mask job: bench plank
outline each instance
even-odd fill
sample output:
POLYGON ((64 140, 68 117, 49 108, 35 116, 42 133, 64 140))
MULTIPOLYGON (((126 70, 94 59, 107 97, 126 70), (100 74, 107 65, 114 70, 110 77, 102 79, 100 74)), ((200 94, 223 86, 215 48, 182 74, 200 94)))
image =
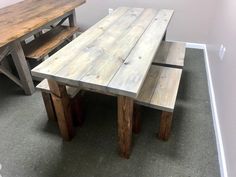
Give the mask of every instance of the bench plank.
POLYGON ((185 52, 185 43, 179 42, 169 42, 163 41, 160 46, 155 57, 153 61, 153 64, 161 65, 166 66, 174 67, 183 68, 184 64, 185 52))
POLYGON ((137 97, 146 75, 158 48, 166 31, 168 25, 173 14, 173 10, 161 10, 149 26, 129 55, 116 74, 109 84, 108 87, 109 91, 113 93, 117 93, 128 96, 133 97, 137 97))
POLYGON ((78 33, 78 28, 76 27, 59 26, 54 29, 53 29, 37 38, 24 46, 24 51, 27 59, 30 59, 39 60, 45 57, 57 47, 60 45, 75 34, 77 31, 78 33))
POLYGON ((148 74, 138 97, 136 101, 140 104, 143 105, 164 111, 173 112, 179 86, 182 72, 182 69, 172 68, 152 65, 148 74))
MULTIPOLYGON (((51 93, 48 83, 47 79, 45 79, 37 85, 36 88, 42 91, 47 93, 51 93)), ((80 89, 78 88, 67 86, 66 85, 67 92, 70 98, 73 98, 79 93, 80 89)))

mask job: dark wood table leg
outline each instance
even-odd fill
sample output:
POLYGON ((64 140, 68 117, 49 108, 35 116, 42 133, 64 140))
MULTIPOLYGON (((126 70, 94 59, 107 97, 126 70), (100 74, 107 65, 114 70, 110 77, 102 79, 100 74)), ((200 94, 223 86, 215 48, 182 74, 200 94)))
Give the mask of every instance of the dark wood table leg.
POLYGON ((70 99, 68 95, 66 90, 66 86, 58 84, 57 82, 52 80, 48 80, 49 85, 55 110, 57 117, 59 128, 62 136, 64 140, 68 141, 72 139, 73 138, 75 133, 72 120, 71 111, 70 99))
POLYGON ((130 155, 131 151, 132 141, 132 127, 133 119, 132 121, 133 115, 133 99, 128 97, 122 96, 118 96, 118 137, 119 151, 121 156, 128 159, 130 155))

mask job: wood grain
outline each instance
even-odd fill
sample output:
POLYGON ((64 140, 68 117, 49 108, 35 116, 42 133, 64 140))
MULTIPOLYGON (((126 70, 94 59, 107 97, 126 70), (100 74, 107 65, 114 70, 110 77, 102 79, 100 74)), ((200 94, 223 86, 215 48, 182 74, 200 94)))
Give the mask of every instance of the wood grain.
POLYGON ((102 21, 100 27, 94 27, 77 38, 68 45, 31 71, 34 76, 52 79, 65 84, 77 87, 81 86, 85 89, 97 90, 99 92, 109 92, 115 94, 119 94, 132 97, 136 97, 141 87, 150 66, 155 53, 158 48, 173 13, 173 10, 162 10, 158 13, 153 9, 131 8, 120 8, 112 14, 105 18, 109 19, 109 24, 105 28, 102 21), (117 13, 123 9, 124 9, 122 13, 117 13), (125 84, 130 82, 130 85, 125 84))
POLYGON ((44 103, 48 118, 50 120, 56 121, 57 119, 53 103, 52 98, 50 93, 42 92, 42 94, 41 92, 44 103))
POLYGON ((123 7, 116 9, 112 14, 107 16, 92 27, 90 28, 70 43, 57 52, 41 64, 36 67, 32 70, 32 73, 37 77, 46 77, 51 74, 55 73, 60 70, 68 63, 69 63, 78 56, 78 54, 84 48, 88 50, 89 49, 85 47, 94 41, 99 37, 108 29, 114 24, 116 20, 117 20, 129 10, 130 9, 126 7, 123 7))
POLYGON ((126 97, 122 96, 118 96, 118 137, 119 151, 121 156, 125 158, 129 158, 131 152, 132 140, 132 126, 133 108, 133 99, 126 97))
POLYGON ((62 136, 64 140, 69 141, 72 139, 75 134, 75 130, 74 130, 71 112, 71 106, 69 96, 68 96, 66 91, 66 87, 62 85, 60 85, 56 82, 51 80, 48 80, 49 86, 52 94, 51 94, 53 102, 53 103, 57 117, 59 128, 62 136))
MULTIPOLYGON (((51 93, 48 83, 47 79, 45 79, 39 83, 36 87, 38 89, 46 93, 51 93)), ((66 89, 69 97, 72 98, 73 98, 79 93, 80 89, 75 87, 66 86, 66 89)))
POLYGON ((185 47, 185 43, 177 42, 162 42, 153 61, 153 65, 154 64, 165 66, 180 68, 183 68, 184 64, 185 52, 186 51, 185 47))
POLYGON ((175 104, 179 86, 182 73, 182 69, 172 68, 152 65, 148 74, 141 89, 140 93, 136 101, 140 104, 157 109, 165 111, 173 112, 175 104))
POLYGON ((129 55, 124 62, 110 82, 108 86, 108 90, 113 93, 120 94, 127 96, 133 97, 137 97, 140 89, 151 65, 152 61, 165 33, 170 20, 173 14, 173 10, 161 10, 153 20, 134 48, 132 50, 129 55))
POLYGON ((30 95, 34 93, 35 89, 31 75, 28 65, 26 61, 24 53, 21 45, 20 42, 14 41, 16 42, 12 43, 12 52, 11 52, 14 64, 15 64, 18 74, 20 78, 20 81, 24 89, 25 93, 25 94, 30 95))
POLYGON ((57 27, 48 32, 41 35, 37 38, 29 43, 25 45, 24 44, 24 49, 25 55, 27 59, 39 60, 45 57, 57 47, 68 39, 75 34, 78 30, 78 28, 74 27, 58 26, 57 27))
POLYGON ((171 128, 172 122, 173 113, 169 112, 167 112, 163 111, 161 115, 160 128, 159 133, 158 135, 159 139, 166 141, 168 140, 171 132, 171 128))
POLYGON ((35 30, 45 25, 63 15, 71 11, 85 2, 85 0, 69 0, 71 1, 65 0, 39 0, 37 1, 23 1, 13 5, 0 9, 0 34, 5 34, 0 36, 0 47, 5 45, 11 42, 24 36, 30 32, 35 30))

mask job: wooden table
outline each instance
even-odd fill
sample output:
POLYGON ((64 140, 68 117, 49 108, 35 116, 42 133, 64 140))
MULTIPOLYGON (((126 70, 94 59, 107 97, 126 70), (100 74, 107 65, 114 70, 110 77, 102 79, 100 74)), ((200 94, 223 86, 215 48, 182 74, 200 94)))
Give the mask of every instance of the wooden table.
POLYGON ((173 14, 173 10, 163 10, 159 11, 152 9, 132 8, 122 7, 119 8, 96 24, 47 60, 32 70, 32 74, 35 76, 48 79, 50 89, 53 96, 53 100, 57 114, 60 130, 62 135, 65 140, 71 139, 73 135, 73 128, 70 115, 68 109, 68 98, 65 85, 73 86, 106 94, 110 94, 117 95, 118 99, 118 140, 120 152, 122 156, 128 158, 131 150, 132 128, 133 100, 137 97, 151 65, 152 61, 159 46, 165 35, 168 24, 173 14))
POLYGON ((59 20, 69 16, 70 25, 71 24, 75 25, 76 22, 75 17, 75 8, 86 2, 83 0, 26 0, 16 4, 0 9, 0 48, 5 48, 6 44, 7 45, 12 47, 13 55, 13 59, 17 69, 20 79, 19 84, 20 82, 26 94, 31 94, 34 92, 35 88, 33 84, 32 79, 25 57, 24 53, 22 49, 21 42, 27 38, 42 31, 44 28, 53 24, 59 20))

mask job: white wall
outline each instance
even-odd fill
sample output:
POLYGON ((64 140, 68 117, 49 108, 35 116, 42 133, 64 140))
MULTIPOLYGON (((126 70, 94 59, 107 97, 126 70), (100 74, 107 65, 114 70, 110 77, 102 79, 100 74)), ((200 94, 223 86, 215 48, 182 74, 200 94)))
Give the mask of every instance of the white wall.
POLYGON ((12 5, 13 4, 21 1, 23 0, 0 0, 0 8, 2 8, 6 6, 12 5))
POLYGON ((87 0, 87 3, 77 9, 78 21, 83 30, 86 29, 98 21, 108 13, 108 8, 116 8, 120 6, 141 7, 149 7, 158 9, 167 8, 174 9, 175 13, 174 17, 170 25, 167 38, 173 40, 187 41, 190 42, 206 43, 208 33, 209 23, 213 9, 211 4, 215 2, 214 0, 168 0, 87 0))
POLYGON ((215 92, 218 114, 222 136, 224 146, 229 177, 236 177, 236 79, 235 81, 236 73, 236 9, 236 1, 232 0, 224 0, 220 1, 216 1, 217 6, 215 10, 214 18, 212 21, 209 33, 208 49, 210 64, 211 72, 213 79, 213 83, 215 92), (221 44, 226 45, 226 50, 225 57, 222 62, 218 57, 219 48, 221 44))

